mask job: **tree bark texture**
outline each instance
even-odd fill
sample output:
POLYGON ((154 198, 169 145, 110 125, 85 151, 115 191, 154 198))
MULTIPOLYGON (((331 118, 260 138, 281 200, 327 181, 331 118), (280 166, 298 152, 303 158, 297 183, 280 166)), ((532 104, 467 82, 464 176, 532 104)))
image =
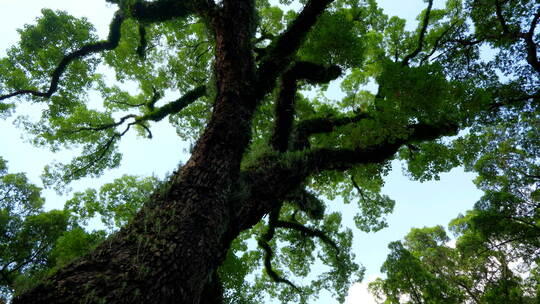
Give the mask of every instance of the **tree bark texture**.
MULTIPOLYGON (((338 67, 322 67, 309 63, 293 62, 294 55, 306 34, 332 0, 310 0, 289 27, 267 47, 264 57, 255 63, 253 45, 256 22, 254 0, 223 0, 217 5, 205 0, 163 1, 137 2, 131 17, 147 22, 158 22, 197 13, 205 19, 214 30, 216 94, 211 117, 188 162, 173 175, 167 188, 155 193, 131 223, 109 238, 94 251, 59 270, 35 288, 15 298, 13 304, 108 303, 169 303, 204 304, 221 302, 221 288, 215 272, 224 259, 232 241, 241 231, 249 229, 283 201, 290 193, 298 190, 310 175, 323 170, 345 170, 357 164, 385 161, 393 155, 401 145, 409 141, 427 140, 457 131, 454 125, 429 126, 420 124, 410 126, 410 138, 357 149, 316 149, 288 152, 284 162, 279 153, 260 159, 256 165, 241 172, 240 164, 250 142, 253 116, 262 99, 275 88, 281 76, 281 98, 277 104, 277 123, 273 144, 276 152, 285 152, 290 143, 293 126, 294 98, 297 80, 302 79, 314 82, 327 82, 338 77, 341 72, 338 67)), ((352 117, 324 118, 313 121, 299 122, 297 132, 305 143, 310 134, 329 131, 338 126, 368 118, 362 115, 352 117)), ((114 48, 118 41, 110 38, 104 49, 114 48)), ((158 120, 164 118, 156 113, 158 120)))
MULTIPOLYGON (((231 242, 239 232, 231 222, 231 207, 228 199, 238 178, 242 156, 250 140, 251 122, 256 103, 251 94, 255 73, 251 45, 254 7, 253 1, 224 1, 222 10, 213 18, 216 43, 215 70, 217 81, 217 93, 211 119, 204 133, 198 141, 190 159, 182 169, 172 178, 170 188, 163 193, 153 195, 151 201, 143 208, 134 221, 99 246, 95 251, 60 270, 34 289, 16 298, 15 303, 211 303, 208 292, 216 289, 216 269, 223 261, 231 242)), ((216 297, 214 303, 220 303, 220 297, 216 297)))

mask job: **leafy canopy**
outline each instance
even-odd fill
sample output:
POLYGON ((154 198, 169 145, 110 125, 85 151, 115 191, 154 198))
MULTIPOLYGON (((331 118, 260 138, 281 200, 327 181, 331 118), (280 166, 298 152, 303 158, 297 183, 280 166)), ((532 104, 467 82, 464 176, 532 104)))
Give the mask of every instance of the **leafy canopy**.
MULTIPOLYGON (((385 15, 374 0, 336 0, 323 12, 291 58, 276 87, 267 94, 254 113, 251 142, 241 162, 242 178, 256 176, 269 163, 276 170, 288 170, 304 180, 267 217, 238 237, 219 271, 227 302, 252 302, 261 299, 261 290, 283 302, 306 302, 323 288, 331 290, 341 302, 350 283, 362 278, 363 269, 354 260, 351 229, 341 227, 341 214, 324 212, 326 203, 320 199, 342 197, 345 203, 356 202, 360 209, 355 219, 358 229, 374 232, 387 226, 384 216, 393 210, 394 200, 380 193, 392 159, 405 160, 407 173, 415 180, 437 179, 439 174, 462 164, 479 172, 478 186, 487 192, 474 211, 455 223, 461 242, 476 252, 490 240, 512 239, 515 234, 528 241, 538 234, 538 90, 540 69, 537 47, 540 9, 536 1, 449 0, 439 9, 429 0, 418 18, 418 28, 408 32, 402 19, 385 15), (327 91, 329 82, 337 78, 344 97, 335 101, 327 91), (318 260, 329 267, 317 275, 310 270, 318 260), (484 57, 485 50, 495 55, 484 57)), ((16 120, 29 135, 33 144, 57 150, 77 148, 80 154, 69 162, 50 164, 43 174, 44 185, 63 192, 68 182, 85 177, 96 177, 121 163, 118 141, 134 128, 140 136, 152 137, 154 124, 167 118, 182 139, 195 142, 210 120, 218 80, 214 72, 215 36, 207 16, 190 15, 192 1, 175 7, 176 19, 166 9, 171 1, 109 1, 118 7, 107 38, 100 41, 88 20, 75 18, 64 12, 45 9, 35 23, 19 30, 21 39, 0 61, 0 113, 4 118, 14 113, 17 104, 24 101, 45 108, 37 121, 20 115, 16 120), (141 6, 152 7, 165 7, 157 16, 139 14, 141 6)), ((77 192, 62 211, 42 212, 39 191, 22 176, 1 173, 6 185, 21 195, 6 200, 2 215, 9 230, 7 242, 23 242, 16 257, 5 257, 5 269, 15 276, 32 275, 31 269, 53 269, 90 249, 105 233, 88 234, 78 226, 100 214, 109 233, 128 223, 153 193, 166 192, 171 181, 125 176, 97 190, 77 192)), ((443 245, 449 239, 440 227, 414 230, 404 243, 391 243, 391 256, 384 268, 390 277, 380 285, 390 302, 407 293, 414 301, 461 301, 469 295, 449 279, 460 281, 462 270, 483 276, 494 256, 488 254, 456 259, 462 247, 452 249, 443 245), (416 286, 404 286, 406 273, 412 273, 416 286), (445 263, 444 267, 458 270, 437 275, 438 264, 445 263)), ((271 57, 281 36, 300 14, 289 1, 272 2, 257 0, 252 41, 255 65, 280 60, 271 57)), ((517 277, 508 275, 502 283, 480 289, 486 298, 504 286, 512 286, 511 297, 528 297, 517 277)), ((230 194, 232 203, 248 196, 240 178, 237 192, 230 194)), ((512 243, 511 248, 532 248, 533 242, 512 243)), ((498 258, 507 254, 498 248, 491 249, 498 258)), ((7 281, 2 285, 12 289, 16 286, 7 281)))

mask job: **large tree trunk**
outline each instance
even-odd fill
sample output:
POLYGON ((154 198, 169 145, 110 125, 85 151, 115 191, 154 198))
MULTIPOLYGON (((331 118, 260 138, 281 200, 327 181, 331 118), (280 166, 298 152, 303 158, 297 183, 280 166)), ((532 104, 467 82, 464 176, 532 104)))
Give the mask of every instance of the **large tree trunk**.
MULTIPOLYGON (((226 1, 220 14, 214 18, 216 45, 216 64, 217 94, 211 119, 204 133, 198 142, 189 161, 172 179, 170 188, 162 193, 156 193, 144 207, 133 222, 99 246, 95 251, 61 270, 31 291, 15 299, 15 303, 212 303, 212 297, 202 297, 203 290, 216 290, 216 269, 222 263, 231 242, 239 233, 229 199, 238 178, 242 156, 250 140, 251 122, 256 103, 250 92, 254 78, 254 65, 251 52, 253 1, 226 1)), ((220 298, 216 297, 214 302, 219 302, 220 298)))

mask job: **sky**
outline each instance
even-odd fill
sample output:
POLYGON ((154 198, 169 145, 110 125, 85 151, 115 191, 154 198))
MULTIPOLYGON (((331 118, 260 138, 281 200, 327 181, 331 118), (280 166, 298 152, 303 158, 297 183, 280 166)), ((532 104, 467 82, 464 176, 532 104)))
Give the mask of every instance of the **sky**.
MULTIPOLYGON (((459 214, 471 208, 481 194, 474 186, 472 182, 474 175, 457 168, 448 173, 442 174, 440 180, 421 183, 409 180, 402 173, 402 165, 394 161, 393 168, 382 191, 396 201, 395 211, 388 217, 389 227, 377 233, 363 233, 354 229, 354 250, 358 261, 366 267, 366 274, 364 282, 355 284, 350 291, 346 303, 351 304, 363 303, 367 304, 376 303, 366 289, 368 282, 381 275, 379 270, 388 252, 387 246, 389 242, 401 239, 414 227, 445 225, 459 214)), ((122 167, 110 171, 98 179, 87 179, 72 183, 73 190, 82 190, 88 187, 97 187, 125 174, 144 175, 156 175, 161 178, 168 172, 176 168, 180 161, 185 162, 189 156, 187 152, 188 146, 177 137, 173 128, 165 120, 152 128, 154 136, 153 140, 138 138, 128 133, 119 147, 123 153, 122 167)), ((85 17, 96 26, 98 35, 103 38, 107 37, 108 28, 114 9, 103 1, 51 0, 0 0, 0 56, 5 56, 5 49, 14 44, 18 38, 16 30, 27 23, 31 23, 40 13, 42 7, 65 10, 77 17, 85 17)), ((11 172, 26 172, 33 183, 41 184, 39 176, 44 165, 55 159, 62 160, 74 154, 70 151, 57 153, 33 147, 24 141, 23 133, 12 126, 13 118, 4 121, 0 120, 0 156, 8 160, 11 172)), ((426 5, 422 0, 380 0, 379 5, 384 8, 386 14, 399 16, 408 20, 408 28, 413 29, 416 24, 415 17, 426 5)), ((342 211, 345 225, 353 228, 354 203, 346 206, 337 200, 329 203, 330 209, 342 211)), ((46 209, 62 208, 67 196, 58 196, 54 191, 45 189, 46 209)), ((21 104, 17 113, 33 116, 39 116, 39 110, 21 104)), ((324 292, 317 303, 336 303, 324 292)), ((435 1, 435 6, 441 6, 443 1, 435 1)))

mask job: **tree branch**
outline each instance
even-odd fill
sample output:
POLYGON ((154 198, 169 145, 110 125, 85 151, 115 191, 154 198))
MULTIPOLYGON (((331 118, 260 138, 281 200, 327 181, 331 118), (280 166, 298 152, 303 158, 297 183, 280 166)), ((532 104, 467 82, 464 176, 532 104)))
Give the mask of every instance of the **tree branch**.
POLYGON ((128 128, 122 132, 121 136, 127 132, 132 125, 138 125, 144 128, 148 134, 148 138, 152 138, 152 134, 149 128, 144 123, 148 121, 154 121, 158 122, 168 115, 177 113, 205 94, 206 88, 204 85, 194 89, 178 99, 158 108, 153 107, 155 103, 158 100, 160 95, 155 91, 151 101, 145 104, 153 111, 142 116, 131 114, 124 116, 117 121, 112 123, 95 126, 81 127, 67 132, 70 133, 77 133, 83 131, 102 131, 116 127, 117 127, 125 123, 129 119, 133 117, 134 121, 128 124, 128 128))
POLYGON ((442 40, 453 28, 453 27, 457 25, 457 21, 456 21, 446 28, 443 32, 436 40, 430 53, 425 55, 421 60, 419 65, 423 65, 437 50, 442 40))
POLYGON ((262 157, 253 165, 242 172, 243 184, 249 187, 245 190, 248 194, 241 205, 236 206, 236 219, 239 230, 247 229, 253 225, 265 214, 274 208, 305 182, 308 177, 319 172, 327 170, 334 170, 345 171, 357 165, 373 163, 381 163, 390 159, 402 145, 415 142, 433 140, 441 136, 457 134, 457 126, 450 123, 446 124, 430 125, 420 123, 407 127, 410 131, 407 138, 394 139, 372 146, 361 147, 354 149, 332 148, 322 148, 267 155, 262 157))
POLYGON ((117 47, 121 36, 121 30, 120 32, 121 25, 124 20, 123 14, 119 11, 117 11, 110 25, 110 30, 107 40, 85 45, 73 52, 65 55, 53 72, 51 76, 51 80, 49 88, 47 91, 43 92, 32 90, 21 90, 5 95, 0 96, 0 101, 6 99, 20 95, 29 94, 40 97, 48 98, 57 91, 60 78, 70 63, 75 60, 85 57, 89 55, 107 50, 112 50, 117 47))
POLYGON ((148 41, 147 43, 146 33, 146 29, 144 25, 139 23, 138 27, 139 37, 139 44, 136 50, 137 55, 139 56, 141 60, 144 60, 146 56, 146 52, 148 41))
POLYGON ((420 34, 417 48, 403 59, 402 64, 403 66, 407 66, 409 64, 409 60, 410 60, 419 54, 423 47, 424 39, 429 23, 429 19, 431 11, 433 4, 433 0, 429 0, 428 6, 425 14, 424 17, 420 34))
POLYGON ((274 281, 278 283, 282 283, 286 284, 290 286, 299 292, 301 292, 299 288, 295 286, 292 282, 282 277, 277 273, 273 269, 271 262, 273 255, 273 251, 269 243, 272 239, 275 233, 275 229, 278 222, 279 215, 281 208, 279 205, 278 207, 272 210, 269 215, 269 219, 268 226, 266 231, 261 237, 258 242, 258 244, 265 252, 264 261, 265 269, 270 278, 274 281))
POLYGON ((301 224, 293 222, 281 221, 280 220, 276 222, 276 228, 283 228, 292 229, 298 231, 311 237, 316 237, 320 239, 325 243, 330 246, 336 251, 336 255, 339 255, 340 250, 336 243, 321 230, 307 227, 301 224))
MULTIPOLYGON (((250 169, 242 172, 243 185, 248 185, 247 191, 248 195, 241 205, 235 207, 235 229, 241 231, 255 225, 259 218, 275 208, 301 185, 311 175, 324 170, 346 170, 358 164, 375 163, 386 161, 394 155, 402 144, 419 141, 432 140, 440 136, 455 134, 458 127, 452 124, 442 124, 435 126, 423 124, 409 126, 411 132, 407 139, 396 140, 369 147, 354 149, 328 149, 324 148, 278 154, 278 156, 263 158, 250 169)), ((284 226, 292 226, 291 225, 279 222, 284 226)))
POLYGON ((353 116, 333 117, 314 118, 312 119, 304 120, 298 123, 294 132, 293 147, 294 150, 301 150, 309 146, 308 140, 311 135, 315 134, 324 133, 328 133, 334 131, 338 127, 357 122, 363 119, 366 119, 370 117, 367 113, 362 112, 353 116))
POLYGON ((278 151, 283 152, 288 149, 289 143, 294 117, 295 97, 297 90, 297 83, 301 78, 313 83, 326 83, 338 77, 341 73, 341 69, 337 66, 324 67, 324 66, 308 62, 297 62, 282 76, 280 91, 275 109, 275 121, 273 133, 270 142, 273 148, 278 151))
POLYGON ((198 99, 206 94, 206 85, 202 85, 188 92, 183 96, 176 100, 166 104, 164 106, 156 108, 151 112, 142 116, 136 118, 136 122, 141 123, 139 122, 149 121, 149 120, 158 122, 164 118, 168 115, 177 113, 198 99))
POLYGON ((501 26, 504 35, 508 35, 510 33, 509 28, 503 15, 501 5, 499 0, 495 0, 496 14, 498 20, 501 26))
POLYGON ((258 70, 258 82, 257 84, 259 97, 262 97, 272 89, 277 78, 287 67, 290 63, 295 52, 297 51, 306 35, 316 22, 318 17, 333 0, 310 0, 304 7, 302 11, 286 30, 271 43, 266 49, 265 54, 258 70))
POLYGON ((71 133, 77 133, 83 131, 101 131, 115 127, 122 125, 127 119, 132 118, 136 118, 137 116, 133 114, 131 114, 123 117, 118 121, 113 123, 100 125, 98 126, 81 127, 71 131, 68 132, 71 133))
POLYGON ((527 48, 527 61, 536 72, 540 74, 540 63, 538 57, 537 46, 534 40, 534 33, 537 25, 540 19, 540 10, 539 8, 534 16, 530 26, 529 31, 522 36, 525 41, 527 48))

